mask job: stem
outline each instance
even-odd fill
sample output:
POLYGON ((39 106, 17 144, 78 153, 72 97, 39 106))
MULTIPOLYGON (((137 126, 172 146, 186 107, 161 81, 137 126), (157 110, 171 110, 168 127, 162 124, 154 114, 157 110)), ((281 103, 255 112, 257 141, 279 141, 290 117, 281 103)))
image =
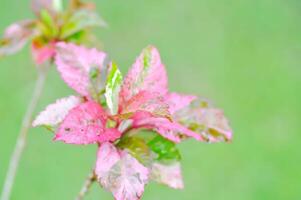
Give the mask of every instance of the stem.
POLYGON ((86 196, 89 191, 89 190, 94 182, 96 181, 96 176, 94 170, 89 174, 89 175, 85 181, 83 185, 79 194, 78 195, 75 199, 76 200, 83 200, 85 196, 86 196))
POLYGON ((36 81, 34 92, 32 96, 31 100, 29 104, 25 115, 23 119, 22 124, 13 153, 11 157, 7 173, 2 192, 0 200, 9 200, 10 198, 11 193, 13 185, 21 157, 25 147, 28 133, 29 129, 31 126, 31 124, 33 113, 38 103, 40 97, 43 90, 47 72, 48 67, 44 66, 38 66, 42 68, 46 67, 44 68, 46 69, 40 69, 37 80, 36 81))

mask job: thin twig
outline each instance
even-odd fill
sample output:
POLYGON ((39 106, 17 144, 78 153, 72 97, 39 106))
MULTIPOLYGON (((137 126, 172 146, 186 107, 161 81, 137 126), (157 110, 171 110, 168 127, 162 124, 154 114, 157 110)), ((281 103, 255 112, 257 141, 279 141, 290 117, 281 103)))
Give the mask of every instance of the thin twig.
POLYGON ((38 103, 40 97, 43 90, 48 68, 48 66, 40 66, 44 68, 45 69, 40 69, 36 83, 33 95, 31 100, 29 104, 25 115, 23 119, 22 124, 13 153, 11 157, 2 192, 0 200, 9 200, 17 171, 22 154, 26 145, 27 138, 28 132, 31 126, 32 116, 33 118, 33 113, 38 103))
POLYGON ((86 196, 89 191, 89 190, 94 182, 97 180, 94 170, 89 174, 89 175, 85 181, 83 186, 82 187, 80 192, 76 198, 74 199, 77 200, 83 200, 85 196, 86 196))

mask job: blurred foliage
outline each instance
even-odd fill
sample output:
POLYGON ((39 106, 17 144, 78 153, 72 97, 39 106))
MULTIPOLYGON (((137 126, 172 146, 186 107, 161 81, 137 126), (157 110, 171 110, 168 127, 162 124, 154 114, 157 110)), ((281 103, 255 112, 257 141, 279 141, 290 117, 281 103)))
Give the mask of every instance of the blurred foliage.
MULTIPOLYGON (((234 141, 230 144, 215 144, 211 145, 188 141, 179 146, 182 156, 185 185, 185 190, 175 191, 164 186, 149 184, 142 200, 165 199, 180 200, 184 199, 193 200, 205 199, 212 200, 266 200, 301 199, 301 181, 300 164, 301 116, 300 95, 301 79, 300 57, 301 49, 301 29, 300 20, 301 2, 296 0, 229 0, 225 1, 213 0, 177 0, 143 1, 139 0, 117 1, 97 0, 97 9, 110 26, 105 30, 99 30, 98 35, 105 49, 121 68, 124 74, 141 50, 149 44, 155 44, 161 52, 162 58, 168 69, 171 89, 181 92, 198 94, 213 100, 218 107, 222 107, 231 120, 234 131, 234 141)), ((31 130, 28 145, 18 173, 12 199, 30 199, 35 200, 74 199, 95 161, 96 147, 78 146, 67 145, 52 141, 52 134, 41 128, 31 130)), ((23 114, 30 97, 36 75, 35 69, 31 61, 29 51, 23 50, 22 53, 0 60, 0 188, 2 186, 10 154, 14 146, 23 114)), ((12 0, 1 0, 0 17, 0 31, 16 20, 32 16, 28 1, 12 0)), ((57 98, 65 96, 73 92, 62 82, 54 67, 48 78, 48 83, 37 112, 57 98)), ((87 199, 112 199, 111 195, 95 184, 87 199)))

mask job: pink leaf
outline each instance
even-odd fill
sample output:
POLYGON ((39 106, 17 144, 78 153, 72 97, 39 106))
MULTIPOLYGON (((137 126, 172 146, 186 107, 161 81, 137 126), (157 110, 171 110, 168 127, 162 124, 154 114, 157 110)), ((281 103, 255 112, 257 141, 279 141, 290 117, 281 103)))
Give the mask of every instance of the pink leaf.
POLYGON ((210 108, 205 110, 204 117, 202 122, 205 124, 206 124, 207 128, 206 132, 204 134, 208 136, 209 140, 209 141, 216 142, 223 140, 230 141, 232 138, 232 131, 229 125, 229 123, 225 116, 224 115, 223 111, 218 109, 212 108, 210 108))
POLYGON ((126 102, 122 105, 121 109, 121 113, 123 114, 127 113, 144 112, 148 112, 152 114, 154 116, 169 117, 170 115, 168 109, 169 109, 168 104, 166 104, 164 100, 158 93, 154 93, 145 91, 141 91, 126 102))
POLYGON ((121 137, 121 132, 114 128, 108 128, 110 129, 106 129, 104 134, 99 135, 99 139, 98 140, 99 142, 103 142, 112 141, 112 142, 121 137))
POLYGON ((92 96, 98 94, 105 87, 105 83, 106 71, 107 67, 105 63, 106 54, 102 52, 99 52, 95 49, 89 49, 69 43, 69 44, 61 42, 57 44, 57 48, 56 63, 59 73, 60 72, 63 79, 68 85, 80 94, 84 96, 92 96))
POLYGON ((43 10, 47 10, 50 14, 54 15, 54 14, 62 9, 62 4, 61 0, 32 0, 31 3, 31 7, 33 11, 36 15, 40 15, 40 12, 43 10))
POLYGON ((31 20, 24 20, 26 21, 21 21, 13 24, 8 27, 5 31, 2 39, 0 39, 0 57, 3 56, 10 55, 15 53, 22 49, 26 43, 35 33, 35 28, 36 22, 31 20))
POLYGON ((140 92, 144 90, 145 91, 154 92, 163 95, 167 92, 168 87, 166 70, 164 66, 161 62, 160 56, 158 51, 154 46, 150 46, 145 48, 140 55, 128 73, 125 79, 120 95, 122 101, 127 101, 140 92))
POLYGON ((202 135, 202 136, 206 141, 211 142, 228 141, 232 139, 232 131, 229 125, 229 123, 222 110, 214 108, 207 102, 201 99, 196 99, 188 106, 178 111, 173 114, 173 119, 189 129, 202 135))
POLYGON ((102 135, 106 133, 105 126, 107 118, 104 110, 100 106, 100 105, 94 102, 90 101, 79 105, 71 110, 63 121, 58 130, 55 137, 55 140, 64 141, 65 143, 76 144, 89 144, 98 142, 101 137, 102 141, 107 139, 106 138, 102 135))
POLYGON ((175 122, 172 122, 164 118, 155 118, 151 116, 147 113, 138 113, 133 116, 133 128, 141 128, 154 130, 167 139, 168 139, 176 143, 182 142, 181 141, 182 136, 187 137, 191 137, 196 139, 197 140, 202 141, 203 139, 200 134, 198 134, 179 124, 175 122))
POLYGON ((79 105, 81 101, 80 97, 70 96, 68 97, 57 100, 54 104, 49 105, 44 111, 40 113, 34 121, 32 126, 39 126, 43 125, 48 126, 55 126, 62 122, 70 110, 79 105))
POLYGON ((197 98, 197 97, 190 95, 184 95, 176 93, 170 93, 166 95, 165 98, 166 101, 169 106, 169 110, 171 114, 173 114, 177 111, 186 107, 195 99, 197 98))
POLYGON ((163 164, 158 162, 156 162, 152 164, 151 169, 151 179, 159 183, 165 184, 166 185, 172 188, 177 189, 183 189, 184 187, 182 176, 180 163, 178 162, 168 165, 163 164))
POLYGON ((113 195, 116 200, 139 200, 144 192, 144 187, 148 180, 148 170, 126 151, 118 150, 113 144, 109 143, 104 143, 99 147, 98 153, 95 171, 99 182, 104 188, 113 193, 113 195))
POLYGON ((33 42, 32 45, 32 55, 33 59, 36 64, 40 65, 47 61, 48 61, 54 57, 55 55, 55 42, 50 42, 49 44, 43 45, 41 46, 40 44, 33 42))

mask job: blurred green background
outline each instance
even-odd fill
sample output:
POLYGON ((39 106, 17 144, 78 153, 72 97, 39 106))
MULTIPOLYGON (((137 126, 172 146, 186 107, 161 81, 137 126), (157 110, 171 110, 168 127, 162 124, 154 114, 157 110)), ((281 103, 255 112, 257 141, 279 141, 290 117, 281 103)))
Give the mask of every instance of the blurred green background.
MULTIPOLYGON (((171 199, 176 200, 253 200, 282 199, 297 200, 301 199, 301 142, 301 108, 300 104, 301 90, 301 26, 300 22, 301 2, 297 0, 157 0, 143 1, 139 0, 115 1, 97 0, 98 10, 110 26, 97 32, 106 50, 125 73, 143 47, 153 43, 159 48, 162 58, 168 69, 171 90, 180 92, 197 94, 212 99, 218 107, 224 108, 234 130, 234 141, 230 144, 206 144, 188 141, 180 145, 183 157, 183 172, 186 186, 184 190, 176 191, 157 184, 148 184, 143 200, 171 199)), ((74 146, 52 141, 52 134, 42 128, 31 129, 28 146, 21 163, 12 196, 13 200, 27 199, 34 200, 74 199, 79 191, 86 176, 95 162, 96 146, 74 146)), ((19 129, 20 123, 31 94, 36 76, 36 72, 30 57, 29 47, 20 53, 0 61, 0 189, 2 186, 9 158, 12 152, 19 129)), ((33 17, 29 9, 29 1, 11 0, 1 0, 0 17, 0 31, 16 20, 33 17)), ((65 96, 73 92, 63 82, 53 67, 49 76, 44 94, 37 111, 39 111, 57 98, 65 96)), ((86 200, 102 199, 106 200, 113 199, 111 195, 95 184, 86 200)))

